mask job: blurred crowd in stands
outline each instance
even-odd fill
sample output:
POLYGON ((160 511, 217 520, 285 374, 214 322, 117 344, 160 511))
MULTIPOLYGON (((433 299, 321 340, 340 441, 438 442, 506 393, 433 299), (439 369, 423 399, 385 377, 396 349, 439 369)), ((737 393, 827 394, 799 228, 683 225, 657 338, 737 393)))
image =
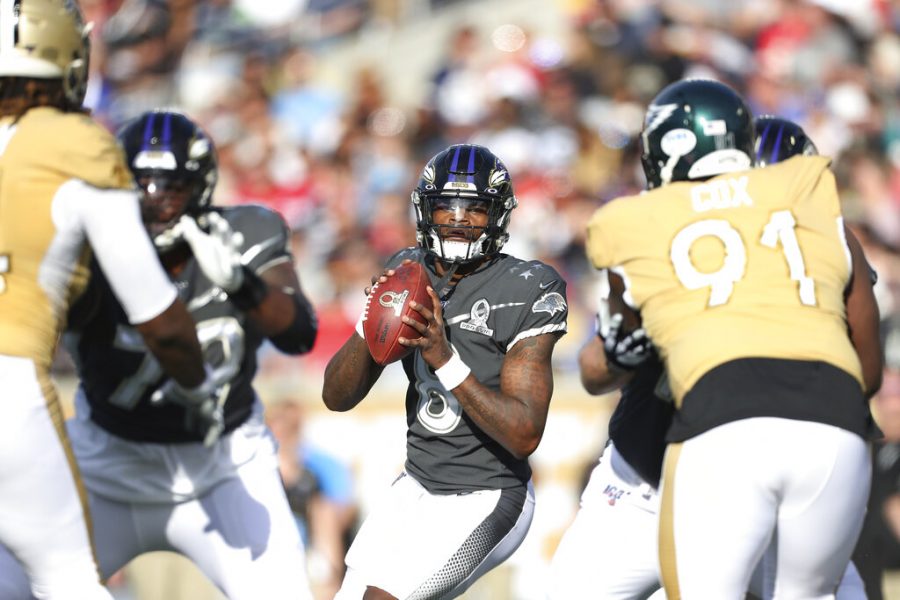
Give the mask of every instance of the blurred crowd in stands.
MULTIPOLYGON (((509 165, 520 204, 513 216, 509 251, 519 257, 544 259, 567 277, 571 305, 570 333, 557 350, 557 369, 574 373, 576 352, 592 330, 596 283, 584 256, 584 224, 598 204, 644 187, 638 159, 638 138, 646 103, 667 83, 684 76, 715 77, 743 92, 756 115, 773 114, 801 123, 822 154, 832 157, 845 212, 879 274, 877 289, 889 350, 884 390, 873 403, 888 440, 877 455, 887 479, 871 512, 900 537, 900 296, 900 4, 886 0, 549 0, 534 5, 566 21, 563 37, 511 22, 487 29, 479 19, 453 19, 440 38, 428 40, 438 59, 424 75, 427 92, 419 98, 397 98, 386 81, 395 61, 381 57, 347 68, 340 86, 315 75, 341 46, 380 32, 400 36, 427 21, 469 8, 502 12, 511 3, 482 0, 80 0, 87 18, 95 22, 93 73, 87 102, 111 129, 143 110, 160 106, 179 107, 205 126, 218 146, 220 165, 217 204, 260 202, 278 209, 290 224, 303 287, 317 306, 321 324, 316 350, 299 361, 266 354, 261 367, 265 376, 303 368, 317 382, 324 364, 352 330, 364 302, 363 289, 388 255, 414 241, 409 194, 426 159, 449 143, 468 141, 487 145, 509 165)), ((882 554, 900 568, 900 547, 889 539, 882 554)))

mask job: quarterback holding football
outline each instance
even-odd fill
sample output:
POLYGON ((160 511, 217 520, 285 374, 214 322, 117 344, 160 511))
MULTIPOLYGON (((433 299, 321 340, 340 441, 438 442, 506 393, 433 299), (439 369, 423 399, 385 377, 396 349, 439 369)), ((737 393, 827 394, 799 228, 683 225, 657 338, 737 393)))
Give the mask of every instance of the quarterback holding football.
MULTIPOLYGON (((402 322, 416 332, 398 336, 397 341, 411 350, 401 361, 410 383, 406 395, 407 425, 407 462, 383 503, 368 515, 347 554, 345 580, 336 598, 342 600, 368 598, 451 598, 459 596, 479 577, 508 558, 522 541, 532 521, 534 500, 528 456, 536 449, 543 433, 553 386, 551 359, 554 346, 566 329, 567 308, 564 280, 553 268, 539 261, 527 261, 502 253, 512 212, 517 204, 509 174, 500 159, 482 145, 452 145, 429 160, 411 197, 416 215, 417 246, 403 249, 388 260, 383 273, 375 279, 375 289, 399 290, 390 280, 412 263, 419 263, 428 275, 427 299, 405 301, 421 318, 401 314, 402 322)), ((373 358, 366 321, 373 317, 371 310, 327 366, 322 399, 330 410, 349 411, 365 398, 385 367, 373 358)))

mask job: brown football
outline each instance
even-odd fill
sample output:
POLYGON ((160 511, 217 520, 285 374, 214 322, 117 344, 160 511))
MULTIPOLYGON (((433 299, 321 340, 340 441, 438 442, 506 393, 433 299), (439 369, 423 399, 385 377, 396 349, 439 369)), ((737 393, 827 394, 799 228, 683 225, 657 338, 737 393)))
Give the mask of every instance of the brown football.
POLYGON ((424 324, 425 320, 417 311, 410 308, 409 303, 412 300, 431 308, 431 300, 425 288, 430 284, 428 273, 420 263, 411 262, 395 267, 395 272, 385 283, 376 283, 370 291, 366 303, 363 327, 366 342, 373 359, 381 365, 386 365, 405 357, 412 349, 399 343, 398 338, 402 337, 412 339, 420 337, 418 332, 410 326, 401 321, 403 314, 424 324))

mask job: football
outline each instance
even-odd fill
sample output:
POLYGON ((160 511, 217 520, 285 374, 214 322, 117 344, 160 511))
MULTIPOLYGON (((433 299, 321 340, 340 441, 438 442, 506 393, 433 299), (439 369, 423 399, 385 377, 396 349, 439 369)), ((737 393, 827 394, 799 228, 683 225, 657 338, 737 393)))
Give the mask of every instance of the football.
POLYGON ((374 360, 381 365, 392 363, 406 356, 413 349, 402 345, 397 340, 401 337, 412 339, 420 337, 418 332, 410 326, 402 322, 402 316, 406 315, 424 324, 425 320, 418 312, 410 308, 409 302, 413 300, 426 306, 431 307, 431 300, 425 288, 431 283, 428 274, 421 263, 411 262, 396 267, 394 275, 389 277, 386 282, 374 284, 367 298, 363 323, 363 330, 368 348, 374 360))

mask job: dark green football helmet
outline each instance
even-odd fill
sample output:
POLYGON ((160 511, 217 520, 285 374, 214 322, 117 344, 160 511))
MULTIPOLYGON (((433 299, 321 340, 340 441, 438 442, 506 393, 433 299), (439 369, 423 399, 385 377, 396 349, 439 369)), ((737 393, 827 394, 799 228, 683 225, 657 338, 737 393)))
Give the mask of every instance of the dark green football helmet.
POLYGON ((754 137, 753 117, 742 97, 724 83, 705 79, 686 79, 668 85, 653 100, 647 110, 641 139, 642 147, 641 161, 649 190, 675 181, 700 180, 724 173, 747 170, 753 167, 754 137))
POLYGON ((796 155, 817 155, 818 151, 812 140, 808 137, 802 127, 793 121, 769 115, 764 115, 756 118, 754 122, 756 135, 755 152, 756 166, 763 167, 770 164, 774 164, 796 155))

